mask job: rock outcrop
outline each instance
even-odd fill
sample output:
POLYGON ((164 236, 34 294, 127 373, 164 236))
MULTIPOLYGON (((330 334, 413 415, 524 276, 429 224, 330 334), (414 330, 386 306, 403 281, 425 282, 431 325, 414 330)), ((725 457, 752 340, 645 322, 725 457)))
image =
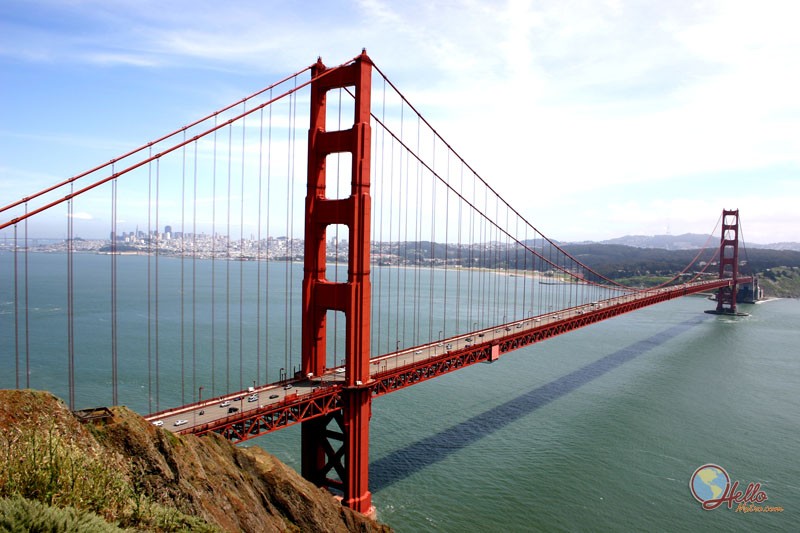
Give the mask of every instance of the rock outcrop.
MULTIPOLYGON (((114 470, 128 486, 124 489, 134 496, 132 502, 126 505, 127 511, 145 501, 203 521, 213 530, 256 532, 272 531, 369 532, 391 531, 388 527, 343 507, 331 494, 311 484, 271 455, 257 447, 239 448, 215 435, 201 437, 180 436, 154 426, 125 407, 111 407, 106 416, 81 424, 61 400, 47 393, 31 391, 0 391, 0 429, 8 435, 25 435, 31 432, 41 432, 41 442, 52 441, 54 437, 114 470)), ((128 517, 110 516, 125 525, 128 517)), ((133 526, 142 530, 142 524, 133 526)))

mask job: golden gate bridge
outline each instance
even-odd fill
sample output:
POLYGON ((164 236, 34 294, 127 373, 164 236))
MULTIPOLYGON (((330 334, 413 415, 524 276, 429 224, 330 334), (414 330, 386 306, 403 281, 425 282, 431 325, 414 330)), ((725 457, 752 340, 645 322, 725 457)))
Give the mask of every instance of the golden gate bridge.
POLYGON ((736 314, 737 287, 753 280, 739 274, 739 210, 722 210, 719 241, 707 244, 681 273, 659 286, 644 289, 624 286, 591 269, 541 232, 486 182, 443 138, 364 52, 344 64, 329 68, 320 61, 245 98, 118 157, 3 207, 0 221, 3 307, 0 311, 0 339, 3 362, 13 369, 13 387, 44 387, 67 397, 72 410, 98 400, 87 384, 108 383, 108 399, 114 404, 147 398, 147 420, 178 433, 217 433, 236 443, 301 423, 302 475, 343 495, 344 504, 367 514, 372 507, 368 482, 370 417, 372 399, 477 363, 491 363, 510 351, 641 308, 690 294, 717 291, 716 313, 736 314), (66 379, 36 381, 43 365, 66 379), (37 244, 37 236, 62 232, 64 238, 37 244), (46 260, 60 265, 55 274, 39 266, 46 260), (88 265, 86 251, 103 260, 88 265), (64 356, 42 358, 55 349, 64 356))

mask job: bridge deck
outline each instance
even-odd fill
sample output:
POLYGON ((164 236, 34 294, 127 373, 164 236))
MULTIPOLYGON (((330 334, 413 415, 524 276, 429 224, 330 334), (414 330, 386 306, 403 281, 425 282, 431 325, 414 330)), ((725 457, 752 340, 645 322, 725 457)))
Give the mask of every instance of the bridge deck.
MULTIPOLYGON (((644 307, 687 295, 716 289, 733 283, 730 279, 720 279, 628 294, 520 320, 492 328, 475 331, 428 344, 376 357, 371 360, 371 381, 358 386, 371 389, 374 396, 383 395, 479 362, 491 362, 503 354, 551 337, 644 307)), ((344 367, 339 367, 313 379, 294 379, 255 388, 255 397, 247 390, 151 414, 145 418, 155 424, 180 434, 216 432, 233 441, 246 440, 342 409, 341 392, 345 385, 344 367)), ((751 278, 739 278, 738 283, 747 283, 751 278)))

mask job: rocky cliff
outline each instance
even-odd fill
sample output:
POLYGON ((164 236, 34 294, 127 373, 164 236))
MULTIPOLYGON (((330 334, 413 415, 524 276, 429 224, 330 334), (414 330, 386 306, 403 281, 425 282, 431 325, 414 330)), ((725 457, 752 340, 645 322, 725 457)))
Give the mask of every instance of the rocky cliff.
POLYGON ((138 530, 164 531, 187 530, 262 532, 266 531, 383 532, 391 529, 342 506, 327 492, 314 486, 259 447, 238 448, 218 437, 179 436, 153 426, 125 407, 114 407, 96 420, 81 423, 59 399, 47 393, 28 391, 0 391, 0 441, 0 446, 6 451, 0 459, 0 497, 18 495, 59 507, 74 507, 79 511, 99 514, 113 524, 138 530))

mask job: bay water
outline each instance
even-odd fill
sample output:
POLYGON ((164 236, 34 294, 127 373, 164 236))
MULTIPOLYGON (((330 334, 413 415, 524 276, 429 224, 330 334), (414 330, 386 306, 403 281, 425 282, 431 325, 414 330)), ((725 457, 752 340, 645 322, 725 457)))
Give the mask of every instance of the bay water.
MULTIPOLYGON (((402 531, 797 531, 800 520, 800 300, 776 300, 740 307, 749 317, 727 317, 704 314, 715 305, 702 297, 688 297, 633 312, 508 354, 495 363, 476 365, 374 400, 370 434, 370 485, 379 519, 402 531), (721 465, 741 489, 758 482, 768 499, 758 505, 784 509, 780 512, 737 512, 737 503, 705 512, 689 490, 692 473, 703 464, 721 465)), ((141 354, 155 350, 153 324, 132 301, 146 298, 133 280, 145 277, 147 257, 120 257, 119 296, 118 336, 130 340, 118 357, 120 399, 141 413, 212 395, 256 381, 274 380, 299 359, 288 354, 299 350, 299 318, 278 298, 272 310, 257 313, 266 326, 255 342, 246 330, 237 343, 237 327, 251 328, 256 315, 245 306, 220 304, 212 315, 226 318, 213 337, 205 302, 180 301, 187 290, 186 263, 164 257, 161 262, 160 336, 166 337, 171 327, 183 330, 181 349, 162 347, 158 385, 149 382, 141 354), (211 344, 217 353, 213 390, 207 368, 191 377, 191 357, 206 357, 211 344), (195 327, 191 330, 173 324, 191 315, 194 302, 195 327), (264 351, 259 359, 237 356, 264 351)), ((43 259, 31 262, 27 297, 30 320, 52 332, 49 336, 32 327, 27 358, 20 342, 19 305, 23 295, 7 283, 0 288, 0 388, 14 388, 18 381, 65 397, 64 376, 67 370, 63 332, 63 260, 55 257, 51 266, 43 259)), ((91 295, 91 282, 75 293, 76 338, 81 356, 75 360, 78 406, 109 404, 108 313, 91 295)), ((299 428, 293 427, 242 444, 262 447, 299 470, 299 428)), ((297 297, 302 276, 295 267, 271 266, 273 277, 283 277, 286 292, 297 297)), ((98 256, 76 255, 77 270, 103 286, 108 280, 91 266, 98 256)), ((217 282, 236 280, 238 264, 217 263, 217 282)), ((4 272, 14 267, 6 252, 0 259, 4 272)), ((202 285, 212 278, 195 277, 202 285)))

